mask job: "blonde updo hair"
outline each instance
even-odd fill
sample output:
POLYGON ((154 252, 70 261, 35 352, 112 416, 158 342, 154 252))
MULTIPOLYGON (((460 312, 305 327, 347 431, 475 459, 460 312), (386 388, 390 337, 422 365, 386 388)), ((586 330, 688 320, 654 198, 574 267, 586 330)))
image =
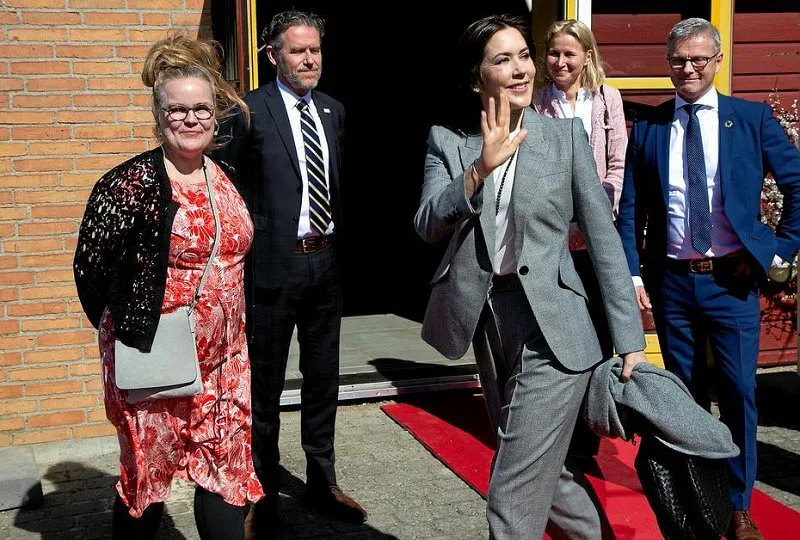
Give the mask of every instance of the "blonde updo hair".
POLYGON ((589 62, 585 66, 581 73, 580 80, 581 87, 594 91, 604 82, 605 76, 600 53, 594 36, 590 28, 580 21, 571 19, 554 22, 548 29, 545 36, 544 56, 541 60, 541 65, 536 74, 537 87, 543 87, 554 83, 546 67, 548 50, 553 39, 558 35, 569 35, 575 38, 585 52, 591 51, 589 62))
MULTIPOLYGON (((211 40, 192 39, 182 34, 177 34, 155 43, 149 51, 145 60, 141 77, 144 84, 152 89, 153 97, 152 110, 156 123, 153 131, 160 144, 163 142, 163 134, 160 127, 161 111, 165 97, 165 84, 176 79, 193 78, 204 80, 209 84, 214 100, 214 113, 215 123, 223 120, 232 114, 235 108, 239 108, 249 125, 249 108, 232 87, 221 75, 220 53, 221 47, 218 42, 211 40)), ((219 146, 228 141, 215 141, 211 147, 219 146)))

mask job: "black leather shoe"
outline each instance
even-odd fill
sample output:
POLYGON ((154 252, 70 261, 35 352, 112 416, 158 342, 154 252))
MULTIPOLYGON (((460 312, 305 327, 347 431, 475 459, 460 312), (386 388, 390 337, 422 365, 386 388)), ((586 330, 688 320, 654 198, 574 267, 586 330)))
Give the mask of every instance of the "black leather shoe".
POLYGON ((311 491, 306 494, 306 504, 312 510, 322 515, 334 519, 354 523, 362 523, 366 521, 367 517, 367 513, 362 506, 350 497, 343 493, 339 487, 334 485, 327 488, 311 491))

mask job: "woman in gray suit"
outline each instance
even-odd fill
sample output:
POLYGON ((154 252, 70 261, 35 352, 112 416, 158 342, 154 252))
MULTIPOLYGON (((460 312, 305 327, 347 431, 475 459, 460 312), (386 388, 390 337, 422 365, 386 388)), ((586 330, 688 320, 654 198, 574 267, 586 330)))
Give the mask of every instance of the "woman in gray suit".
POLYGON ((644 360, 644 339, 641 318, 606 194, 600 184, 586 133, 579 121, 545 118, 530 108, 535 70, 529 34, 521 18, 502 15, 486 17, 468 26, 461 38, 457 52, 471 92, 481 98, 480 133, 433 126, 429 137, 421 202, 414 221, 419 235, 429 243, 449 239, 448 248, 434 276, 422 331, 423 338, 448 358, 461 358, 473 342, 490 414, 498 429, 498 447, 489 487, 487 517, 492 538, 541 538, 546 528, 554 537, 600 538, 600 517, 585 489, 562 465, 593 366, 604 359, 588 312, 586 294, 568 251, 569 223, 575 219, 586 236, 587 248, 596 268, 614 347, 624 360, 623 379, 629 376, 635 364, 644 360))

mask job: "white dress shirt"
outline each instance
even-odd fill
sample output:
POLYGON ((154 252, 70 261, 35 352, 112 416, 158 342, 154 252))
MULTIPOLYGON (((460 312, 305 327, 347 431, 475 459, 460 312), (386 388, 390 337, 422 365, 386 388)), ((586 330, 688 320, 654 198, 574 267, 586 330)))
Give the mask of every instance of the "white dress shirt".
MULTIPOLYGON (((495 254, 493 262, 493 270, 495 275, 502 275, 516 273, 517 262, 514 247, 515 228, 513 217, 510 213, 511 207, 511 198, 514 182, 518 152, 516 150, 512 156, 492 172, 495 192, 492 202, 492 211, 496 208, 498 193, 500 197, 499 209, 495 218, 495 254), (502 179, 505 174, 505 180, 500 192, 502 179)), ((517 129, 509 135, 510 140, 518 133, 517 129)))
POLYGON ((676 95, 674 119, 671 126, 669 150, 669 166, 667 256, 672 258, 685 259, 723 256, 743 247, 724 212, 718 163, 719 157, 719 118, 718 93, 712 88, 694 103, 702 107, 697 112, 702 138, 711 222, 712 228, 711 233, 712 245, 706 253, 698 253, 691 244, 690 223, 687 190, 688 183, 687 160, 685 136, 689 115, 687 110, 682 107, 688 103, 676 95))
POLYGON ((560 90, 557 86, 553 85, 553 95, 557 98, 557 102, 560 112, 559 118, 572 118, 577 117, 581 119, 589 140, 591 140, 592 130, 592 121, 593 93, 583 88, 579 89, 576 97, 575 110, 573 111, 572 107, 567 98, 566 93, 560 90))
MULTIPOLYGON (((310 92, 303 97, 298 96, 278 79, 277 84, 284 102, 287 112, 298 158, 298 162, 302 180, 302 190, 301 209, 299 217, 297 239, 313 235, 310 223, 309 212, 308 182, 305 149, 301 128, 301 113, 297 106, 298 100, 303 99, 308 103, 310 113, 314 119, 322 148, 326 182, 330 191, 329 156, 329 150, 324 130, 312 96, 313 92, 310 92)), ((334 230, 334 225, 332 220, 325 234, 332 234, 334 230)))

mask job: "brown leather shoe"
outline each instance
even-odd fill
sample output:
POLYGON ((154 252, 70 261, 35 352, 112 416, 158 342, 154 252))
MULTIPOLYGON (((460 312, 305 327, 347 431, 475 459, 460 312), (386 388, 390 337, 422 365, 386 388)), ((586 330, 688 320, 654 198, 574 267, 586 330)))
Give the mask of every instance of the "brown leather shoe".
POLYGON ((732 514, 731 522, 726 536, 727 540, 762 540, 763 536, 758 529, 751 516, 749 511, 743 510, 735 510, 732 514))
POLYGON ((316 490, 306 494, 306 500, 307 504, 313 511, 330 518, 342 521, 357 523, 362 523, 366 521, 367 517, 367 513, 360 504, 344 493, 339 487, 334 485, 322 490, 316 490))

